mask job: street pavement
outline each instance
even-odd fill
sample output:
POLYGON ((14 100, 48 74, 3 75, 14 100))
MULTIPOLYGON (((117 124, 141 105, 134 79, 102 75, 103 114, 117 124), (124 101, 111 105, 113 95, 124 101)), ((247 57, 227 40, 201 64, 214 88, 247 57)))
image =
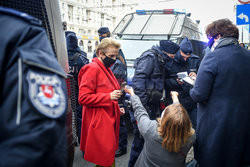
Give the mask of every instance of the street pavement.
MULTIPOLYGON (((115 159, 116 167, 127 167, 128 165, 129 158, 130 152, 131 147, 133 139, 133 135, 132 132, 129 132, 128 135, 128 147, 127 154, 124 155, 120 157, 116 158, 115 159)), ((82 158, 82 154, 80 150, 79 151, 79 147, 78 145, 75 149, 75 154, 74 158, 73 167, 92 167, 96 166, 92 163, 86 161, 82 158)))
MULTIPOLYGON (((133 135, 132 132, 129 132, 128 135, 128 147, 127 154, 124 155, 120 157, 116 158, 115 159, 116 167, 127 167, 128 165, 129 158, 130 154, 130 151, 133 139, 133 135)), ((78 145, 75 149, 75 153, 73 167, 92 167, 96 166, 92 163, 86 161, 82 158, 82 154, 80 150, 78 145)), ((186 161, 187 162, 191 161, 193 158, 193 148, 191 148, 187 156, 186 161)))

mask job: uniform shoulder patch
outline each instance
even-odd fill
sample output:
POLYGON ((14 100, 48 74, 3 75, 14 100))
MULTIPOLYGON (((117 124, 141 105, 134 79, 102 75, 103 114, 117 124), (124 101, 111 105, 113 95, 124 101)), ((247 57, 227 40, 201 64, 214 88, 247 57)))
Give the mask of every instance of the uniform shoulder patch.
POLYGON ((66 108, 66 97, 64 92, 62 89, 62 85, 61 81, 57 75, 49 74, 43 74, 30 70, 28 73, 26 78, 28 82, 29 87, 28 91, 29 97, 32 103, 37 110, 42 114, 48 117, 53 118, 57 118, 59 117, 65 112, 66 108))

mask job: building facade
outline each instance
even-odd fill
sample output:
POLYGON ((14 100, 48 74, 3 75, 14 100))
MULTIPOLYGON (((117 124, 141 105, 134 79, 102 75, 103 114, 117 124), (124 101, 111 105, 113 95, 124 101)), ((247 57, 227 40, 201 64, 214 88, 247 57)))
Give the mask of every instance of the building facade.
POLYGON ((89 54, 92 54, 99 42, 98 34, 97 30, 102 26, 110 27, 109 28, 111 32, 122 18, 128 13, 135 12, 135 8, 137 4, 132 2, 132 0, 59 0, 62 21, 65 21, 67 24, 67 31, 74 31, 77 35, 80 48, 89 54))

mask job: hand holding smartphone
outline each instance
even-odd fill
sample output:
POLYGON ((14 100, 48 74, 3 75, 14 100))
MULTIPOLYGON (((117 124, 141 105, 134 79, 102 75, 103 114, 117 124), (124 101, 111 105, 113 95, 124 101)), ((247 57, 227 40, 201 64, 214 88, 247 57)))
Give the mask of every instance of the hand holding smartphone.
POLYGON ((123 92, 126 85, 126 82, 122 82, 120 86, 120 90, 123 92))
POLYGON ((134 96, 134 91, 132 87, 128 85, 126 85, 124 90, 126 90, 124 91, 132 96, 133 94, 134 96))

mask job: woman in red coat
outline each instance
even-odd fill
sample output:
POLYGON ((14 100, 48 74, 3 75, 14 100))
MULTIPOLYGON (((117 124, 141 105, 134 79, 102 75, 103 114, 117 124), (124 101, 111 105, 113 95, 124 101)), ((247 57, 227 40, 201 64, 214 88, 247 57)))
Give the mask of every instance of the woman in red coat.
POLYGON ((101 41, 96 50, 97 57, 92 60, 92 63, 86 65, 80 70, 78 78, 79 86, 79 104, 83 105, 82 116, 82 125, 81 136, 80 149, 85 152, 84 159, 95 164, 103 166, 109 166, 114 165, 115 152, 118 148, 119 137, 120 109, 117 101, 122 94, 120 87, 115 77, 109 67, 115 63, 118 53, 120 46, 120 44, 109 38, 106 38, 101 41))

